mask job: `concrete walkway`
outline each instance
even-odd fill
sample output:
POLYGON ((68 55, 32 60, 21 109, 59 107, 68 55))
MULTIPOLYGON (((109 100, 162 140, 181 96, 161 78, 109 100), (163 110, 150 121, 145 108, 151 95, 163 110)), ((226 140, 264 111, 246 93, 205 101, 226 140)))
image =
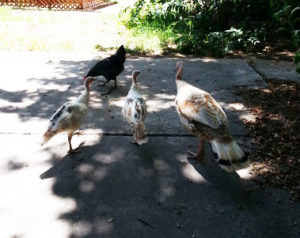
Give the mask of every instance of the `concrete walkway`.
MULTIPOLYGON (((271 189, 263 190, 253 181, 253 177, 245 170, 230 174, 223 171, 219 168, 208 145, 205 154, 206 165, 202 165, 186 159, 186 150, 196 150, 197 140, 186 133, 179 121, 174 106, 176 91, 174 77, 175 58, 127 58, 125 70, 118 78, 119 89, 103 98, 97 85, 93 86, 90 110, 86 121, 82 127, 86 134, 80 138, 74 137, 74 146, 82 141, 87 141, 80 154, 70 155, 66 154, 68 148, 66 135, 60 135, 54 138, 44 147, 40 147, 39 142, 53 112, 63 103, 80 94, 83 89, 83 76, 96 61, 90 56, 85 57, 72 55, 63 59, 56 56, 38 53, 1 52, 0 111, 0 135, 1 149, 0 172, 0 237, 8 238, 17 237, 39 238, 136 237, 295 237, 300 235, 299 223, 300 206, 290 201, 287 194, 283 191, 271 189), (121 119, 121 107, 131 84, 130 74, 135 68, 141 71, 140 86, 146 98, 149 114, 146 122, 149 132, 149 143, 141 147, 130 144, 131 137, 128 125, 121 119)), ((232 59, 184 59, 185 65, 183 79, 210 92, 221 104, 231 120, 231 131, 245 150, 251 151, 250 139, 242 119, 252 120, 252 116, 243 105, 243 101, 233 93, 236 88, 257 88, 266 86, 265 82, 244 60, 232 59)))

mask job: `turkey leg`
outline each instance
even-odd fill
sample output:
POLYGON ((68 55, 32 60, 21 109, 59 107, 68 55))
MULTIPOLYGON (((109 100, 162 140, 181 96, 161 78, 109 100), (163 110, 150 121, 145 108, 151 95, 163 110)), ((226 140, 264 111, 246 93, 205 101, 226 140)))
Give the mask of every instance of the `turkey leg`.
MULTIPOLYGON (((107 95, 115 89, 117 88, 117 83, 116 78, 111 79, 114 80, 114 87, 111 87, 107 92, 103 93, 100 94, 104 95, 107 95)), ((106 84, 108 82, 107 80, 106 84)))
POLYGON ((70 133, 69 132, 68 137, 69 150, 68 152, 69 154, 76 153, 80 152, 79 148, 80 150, 80 146, 81 148, 85 143, 86 142, 81 142, 77 148, 73 149, 71 143, 71 142, 73 135, 78 135, 78 136, 83 134, 83 132, 79 131, 78 132, 70 133))
POLYGON ((189 151, 187 152, 188 154, 188 158, 191 159, 197 159, 202 162, 205 162, 203 161, 204 149, 204 140, 203 138, 199 138, 199 142, 198 147, 197 154, 194 153, 189 151))

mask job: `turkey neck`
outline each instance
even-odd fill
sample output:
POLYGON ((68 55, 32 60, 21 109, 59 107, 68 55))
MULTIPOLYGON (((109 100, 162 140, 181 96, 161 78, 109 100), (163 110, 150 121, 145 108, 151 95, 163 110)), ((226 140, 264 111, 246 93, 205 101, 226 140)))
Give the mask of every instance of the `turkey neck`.
POLYGON ((85 84, 84 82, 86 92, 89 94, 90 90, 91 83, 92 83, 94 79, 90 77, 89 77, 85 80, 85 84))
POLYGON ((85 80, 84 84, 85 86, 85 90, 81 95, 79 100, 84 102, 84 103, 88 104, 88 103, 90 96, 90 87, 94 79, 90 77, 89 77, 85 80))
POLYGON ((183 68, 181 67, 180 66, 176 74, 176 80, 181 80, 181 79, 183 68))
POLYGON ((137 76, 133 76, 132 79, 132 84, 131 88, 133 88, 137 89, 138 88, 137 83, 137 76))

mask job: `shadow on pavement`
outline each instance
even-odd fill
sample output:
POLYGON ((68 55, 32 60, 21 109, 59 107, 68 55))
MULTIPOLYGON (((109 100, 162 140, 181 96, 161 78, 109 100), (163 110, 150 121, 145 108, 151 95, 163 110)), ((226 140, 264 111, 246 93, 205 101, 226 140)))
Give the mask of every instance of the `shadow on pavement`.
POLYGON ((74 199, 77 208, 69 212, 63 214, 58 218, 66 221, 70 224, 72 232, 69 237, 192 237, 282 237, 288 234, 284 228, 288 226, 287 211, 250 182, 242 181, 236 173, 231 174, 222 171, 212 157, 211 150, 207 148, 205 166, 195 162, 186 160, 184 149, 194 142, 194 138, 151 137, 149 143, 141 147, 130 144, 131 137, 103 136, 96 145, 82 147, 82 153, 73 155, 67 155, 62 158, 53 158, 53 166, 40 175, 41 179, 55 178, 53 193, 60 197, 74 199))
MULTIPOLYGON (((111 237, 286 237, 295 235, 295 229, 290 228, 297 214, 285 199, 279 204, 270 196, 250 181, 243 181, 235 174, 225 173, 218 167, 210 149, 206 150, 206 166, 186 160, 185 152, 189 148, 196 150, 196 138, 189 137, 180 124, 174 106, 174 101, 176 92, 173 69, 176 59, 164 60, 164 65, 158 60, 144 58, 142 59, 127 59, 125 70, 118 79, 119 88, 106 97, 100 97, 97 87, 93 86, 90 109, 83 129, 98 129, 122 136, 102 136, 98 142, 82 147, 82 152, 74 155, 66 155, 62 158, 56 154, 51 157, 52 166, 40 175, 41 182, 46 179, 54 178, 52 192, 59 197, 72 199, 76 205, 74 210, 61 214, 57 219, 67 222, 71 228, 70 238, 111 237), (157 136, 150 136, 149 143, 141 147, 129 144, 131 137, 125 135, 130 133, 127 123, 122 120, 120 112, 125 97, 131 84, 130 75, 133 69, 141 70, 140 84, 148 103, 149 116, 146 122, 149 132, 157 136), (168 134, 180 136, 164 136, 168 134)), ((2 106, 0 110, 6 114, 16 113, 23 123, 33 118, 46 119, 63 103, 77 95, 83 90, 82 81, 84 74, 96 61, 63 61, 53 67, 63 78, 54 78, 40 77, 26 80, 39 86, 35 89, 26 88, 20 91, 1 91, 0 98, 8 103, 13 103, 12 107, 2 106), (13 104, 29 100, 28 104, 18 106, 13 104)), ((186 80, 214 94, 217 99, 222 98, 224 104, 240 102, 240 98, 234 96, 228 81, 224 80, 215 81, 229 70, 230 63, 221 64, 216 71, 214 68, 218 62, 202 62, 191 59, 190 64, 197 68, 191 69, 187 66, 184 75, 186 80), (200 82, 200 75, 204 80, 200 82)), ((232 74, 241 74, 245 80, 236 79, 233 85, 248 86, 249 72, 239 69, 232 74)), ((229 117, 235 121, 234 134, 242 124, 237 113, 228 110, 229 117)))

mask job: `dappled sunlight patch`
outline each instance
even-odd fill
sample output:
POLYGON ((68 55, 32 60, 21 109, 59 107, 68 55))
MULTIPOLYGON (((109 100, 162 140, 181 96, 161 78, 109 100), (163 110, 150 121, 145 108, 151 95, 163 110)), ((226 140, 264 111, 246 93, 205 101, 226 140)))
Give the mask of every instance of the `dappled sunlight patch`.
POLYGON ((148 169, 143 168, 139 168, 138 170, 140 174, 144 177, 149 177, 153 175, 154 174, 154 170, 152 168, 148 169))
POLYGON ((255 177, 254 176, 251 172, 251 167, 248 167, 248 168, 237 170, 236 172, 239 176, 242 179, 247 180, 251 180, 255 177))
MULTIPOLYGON (((208 63, 213 62, 214 63, 220 61, 218 59, 214 58, 210 58, 204 57, 206 58, 202 58, 201 61, 205 63, 208 63)), ((200 60, 198 59, 190 59, 191 62, 197 62, 200 60)))
POLYGON ((95 159, 95 160, 104 164, 109 164, 113 163, 117 161, 124 156, 125 150, 123 149, 115 149, 112 153, 108 154, 96 154, 98 155, 95 159))
POLYGON ((166 200, 166 199, 175 195, 176 193, 176 191, 172 183, 169 182, 171 181, 165 180, 161 180, 158 182, 160 189, 159 200, 162 202, 166 200))
POLYGON ((240 103, 228 103, 225 108, 225 109, 239 111, 243 111, 247 110, 244 104, 240 103))
MULTIPOLYGON (((58 84, 56 83, 58 82, 55 82, 51 81, 53 82, 46 84, 48 85, 43 85, 43 90, 56 90, 58 92, 65 92, 69 90, 70 86, 71 85, 65 84, 66 85, 58 84)), ((36 87, 39 87, 40 85, 41 84, 36 84, 36 87)), ((80 93, 80 92, 77 88, 77 91, 76 89, 77 93, 80 93)), ((84 89, 85 88, 82 88, 82 92, 84 89)), ((76 92, 74 92, 71 93, 76 93, 76 92)))
POLYGON ((78 222, 74 222, 74 224, 72 226, 72 235, 78 237, 88 236, 92 231, 92 225, 87 221, 76 221, 78 222))
MULTIPOLYGON (((240 102, 228 103, 220 101, 218 102, 220 105, 220 106, 227 111, 238 112, 239 112, 238 117, 241 121, 248 122, 255 122, 257 118, 255 114, 254 114, 252 110, 249 110, 249 109, 245 104, 240 102)), ((259 111, 262 110, 258 108, 255 110, 259 111)))
POLYGON ((196 183, 207 183, 207 182, 204 178, 190 163, 187 162, 186 161, 182 167, 182 173, 187 179, 196 183))
POLYGON ((255 123, 257 118, 256 116, 251 113, 247 112, 243 112, 245 113, 242 113, 239 117, 242 121, 251 123, 255 123))
POLYGON ((20 117, 20 114, 16 112, 10 113, 0 113, 1 121, 0 127, 1 133, 7 133, 5 132, 13 133, 17 133, 15 132, 22 133, 42 133, 46 129, 47 125, 48 124, 46 119, 41 119, 37 117, 35 118, 31 118, 29 122, 24 123, 24 121, 22 117, 20 117), (14 122, 14 126, 12 127, 10 126, 12 121, 14 122))
POLYGON ((92 173, 94 171, 94 167, 93 165, 86 163, 82 163, 84 164, 80 164, 76 169, 76 171, 80 172, 79 173, 84 175, 92 173))
POLYGON ((90 105, 91 105, 96 108, 99 107, 101 107, 103 104, 103 99, 102 99, 100 94, 99 93, 96 89, 91 89, 90 96, 89 106, 90 105))
POLYGON ((123 108, 125 100, 126 97, 120 97, 118 98, 112 99, 109 101, 109 105, 115 106, 121 108, 123 108))
POLYGON ((164 202, 167 199, 174 196, 176 194, 176 190, 174 186, 175 180, 176 180, 173 175, 172 177, 173 172, 170 166, 166 161, 158 159, 154 159, 153 162, 154 169, 156 170, 158 174, 157 180, 159 187, 159 193, 158 198, 160 202, 164 202))
MULTIPOLYGON (((37 148, 38 148, 46 153, 50 154, 55 157, 61 157, 61 153, 67 155, 67 152, 69 149, 67 137, 67 133, 64 133, 66 132, 55 135, 46 145, 42 146, 40 145, 42 138, 42 133, 40 136, 40 141, 37 142, 37 148)), ((89 131, 85 130, 83 131, 83 135, 79 136, 73 136, 72 140, 72 144, 73 148, 77 148, 82 142, 85 142, 83 146, 79 150, 84 151, 86 147, 94 145, 100 142, 102 138, 101 134, 97 133, 96 133, 92 130, 89 131)), ((83 152, 79 153, 80 154, 83 152)))
POLYGON ((155 98, 167 100, 172 100, 173 104, 174 102, 176 97, 175 93, 174 95, 169 95, 161 93, 162 94, 155 94, 155 98))
POLYGON ((91 181, 81 181, 79 184, 79 188, 80 192, 84 193, 88 193, 93 191, 95 187, 95 184, 91 181))
POLYGON ((171 168, 169 166, 165 161, 161 160, 157 160, 157 159, 153 161, 154 167, 156 170, 161 171, 167 170, 171 168))
POLYGON ((108 220, 102 219, 98 219, 93 223, 95 224, 93 224, 98 235, 99 234, 109 234, 113 229, 113 224, 112 222, 108 222, 108 220))
POLYGON ((243 103, 239 102, 226 102, 218 100, 219 105, 224 109, 230 111, 236 111, 243 112, 247 111, 247 108, 243 103))
MULTIPOLYGON (((30 106, 34 103, 35 103, 34 97, 33 99, 29 98, 22 98, 21 101, 17 102, 13 102, 8 99, 1 99, 0 97, 0 105, 5 107, 12 108, 10 107, 15 108, 22 109, 23 107, 23 109, 30 106)), ((10 92, 13 93, 15 92, 10 92)))
POLYGON ((67 237, 70 233, 70 225, 66 222, 59 219, 61 212, 70 212, 77 208, 74 199, 60 197, 53 194, 52 187, 56 181, 50 179, 41 181, 38 175, 45 166, 41 164, 35 164, 35 161, 40 155, 35 156, 33 160, 28 159, 33 157, 24 156, 29 164, 29 167, 24 167, 24 169, 13 170, 13 173, 2 173, 0 185, 6 192, 1 194, 1 218, 6 218, 1 220, 1 236, 6 237, 12 237, 16 234, 25 234, 29 237, 44 237, 46 231, 48 237, 67 237), (44 201, 48 201, 46 206, 44 201))
POLYGON ((167 102, 164 100, 159 100, 156 99, 152 100, 148 100, 147 103, 147 111, 150 112, 158 112, 162 110, 168 109, 169 108, 174 107, 174 102, 173 100, 168 102, 167 102))
POLYGON ((292 196, 296 200, 300 198, 299 191, 299 135, 298 131, 300 94, 299 93, 299 85, 296 83, 279 83, 271 82, 268 88, 260 89, 239 89, 236 93, 243 98, 247 107, 251 114, 255 116, 255 120, 245 120, 246 124, 248 125, 255 149, 249 156, 250 161, 252 161, 251 172, 254 176, 259 178, 268 184, 281 187, 289 191, 292 196))
POLYGON ((94 181, 99 181, 103 180, 106 176, 108 171, 107 170, 106 168, 100 168, 102 167, 95 169, 92 175, 94 177, 92 178, 96 180, 94 181))

